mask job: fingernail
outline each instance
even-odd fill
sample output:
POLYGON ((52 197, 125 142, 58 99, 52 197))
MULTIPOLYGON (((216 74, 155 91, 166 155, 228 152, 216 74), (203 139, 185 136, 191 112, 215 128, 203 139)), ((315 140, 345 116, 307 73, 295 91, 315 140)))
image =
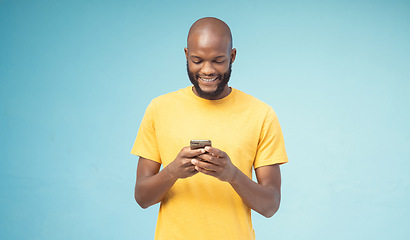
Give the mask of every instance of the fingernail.
POLYGON ((211 148, 208 146, 206 146, 205 149, 207 151, 211 148))

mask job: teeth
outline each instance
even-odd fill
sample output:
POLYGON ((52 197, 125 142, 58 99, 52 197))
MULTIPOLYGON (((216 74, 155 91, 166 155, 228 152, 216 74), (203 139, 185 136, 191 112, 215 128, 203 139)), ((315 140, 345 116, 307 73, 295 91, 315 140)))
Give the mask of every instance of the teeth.
POLYGON ((199 76, 200 79, 206 82, 211 82, 216 80, 218 78, 216 77, 211 79, 207 79, 200 77, 199 76))

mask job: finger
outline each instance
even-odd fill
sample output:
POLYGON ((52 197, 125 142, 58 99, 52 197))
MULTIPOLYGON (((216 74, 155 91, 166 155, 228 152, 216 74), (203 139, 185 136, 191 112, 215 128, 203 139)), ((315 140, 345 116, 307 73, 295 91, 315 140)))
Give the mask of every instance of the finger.
POLYGON ((195 166, 193 165, 190 159, 189 158, 189 162, 188 160, 184 165, 181 166, 183 167, 187 170, 191 170, 194 169, 195 166))
POLYGON ((192 176, 198 173, 198 172, 195 167, 191 170, 191 176, 192 176))
POLYGON ((205 153, 205 149, 203 148, 192 150, 189 148, 185 148, 183 153, 183 157, 190 158, 195 157, 197 156, 205 153))
POLYGON ((219 157, 220 157, 220 158, 225 156, 226 154, 226 153, 216 148, 211 147, 207 146, 205 147, 205 151, 213 154, 214 156, 219 157))
POLYGON ((209 170, 202 168, 198 166, 197 166, 194 168, 198 171, 197 172, 205 173, 204 174, 216 177, 217 175, 218 174, 214 171, 209 170))
POLYGON ((214 156, 209 153, 207 153, 197 156, 197 160, 198 158, 199 160, 209 162, 216 165, 220 165, 220 159, 214 156))
POLYGON ((197 170, 195 168, 195 164, 194 166, 191 162, 191 166, 187 167, 186 170, 187 172, 196 173, 197 173, 197 170))
POLYGON ((191 161, 193 165, 198 166, 200 168, 205 169, 211 171, 216 171, 218 170, 218 166, 214 164, 208 162, 202 161, 196 159, 192 159, 192 161, 191 161))

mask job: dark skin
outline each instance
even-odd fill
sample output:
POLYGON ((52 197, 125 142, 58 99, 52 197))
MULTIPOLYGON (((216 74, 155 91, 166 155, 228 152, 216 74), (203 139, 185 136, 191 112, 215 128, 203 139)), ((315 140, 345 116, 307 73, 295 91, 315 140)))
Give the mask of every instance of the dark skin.
POLYGON ((192 159, 205 152, 204 149, 191 150, 190 147, 184 147, 175 158, 175 160, 168 165, 161 171, 159 171, 161 164, 151 160, 141 157, 139 159, 137 170, 137 178, 135 188, 135 199, 142 208, 146 208, 159 202, 163 199, 169 190, 177 180, 190 177, 198 173, 193 164, 191 163, 192 159))
MULTIPOLYGON (((259 167, 255 169, 257 183, 240 171, 231 161, 228 155, 220 149, 209 147, 202 149, 191 150, 190 147, 184 147, 179 153, 174 160, 160 171, 161 164, 140 156, 137 169, 137 178, 135 188, 135 199, 143 209, 160 202, 178 179, 188 178, 196 174, 205 174, 229 183, 241 198, 247 206, 266 217, 271 217, 276 213, 280 205, 281 187, 281 179, 280 168, 278 164, 259 167)), ((202 91, 214 91, 219 81, 218 74, 223 74, 228 70, 229 64, 234 62, 236 55, 236 49, 232 49, 232 45, 229 27, 223 22, 214 18, 204 18, 199 20, 191 27, 188 37, 188 47, 184 49, 190 70, 204 79, 198 79, 199 85, 202 91)), ((210 100, 225 98, 232 91, 227 84, 222 93, 210 100)), ((193 92, 198 95, 194 87, 193 92)))

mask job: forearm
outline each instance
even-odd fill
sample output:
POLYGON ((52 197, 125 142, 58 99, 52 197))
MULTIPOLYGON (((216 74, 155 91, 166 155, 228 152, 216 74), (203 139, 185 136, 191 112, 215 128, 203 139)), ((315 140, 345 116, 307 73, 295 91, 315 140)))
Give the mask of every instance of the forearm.
POLYGON ((164 168, 163 170, 154 175, 147 177, 142 177, 141 179, 137 179, 135 187, 135 199, 142 208, 146 208, 159 202, 163 199, 173 185, 177 180, 177 178, 171 176, 169 173, 167 168, 164 168))
POLYGON ((240 170, 236 168, 236 172, 234 177, 230 183, 234 189, 242 199, 246 205, 257 212, 266 217, 270 217, 274 215, 277 211, 279 207, 280 203, 280 189, 272 187, 264 186, 260 184, 255 182, 244 174, 240 170))
POLYGON ((174 184, 179 178, 185 178, 190 177, 198 173, 195 169, 195 167, 191 162, 192 158, 204 153, 204 149, 199 149, 191 150, 190 147, 184 147, 179 153, 173 162, 169 164, 161 171, 159 171, 161 164, 143 157, 140 157, 137 169, 137 178, 135 188, 135 199, 142 208, 146 208, 163 200, 163 199, 174 184))

